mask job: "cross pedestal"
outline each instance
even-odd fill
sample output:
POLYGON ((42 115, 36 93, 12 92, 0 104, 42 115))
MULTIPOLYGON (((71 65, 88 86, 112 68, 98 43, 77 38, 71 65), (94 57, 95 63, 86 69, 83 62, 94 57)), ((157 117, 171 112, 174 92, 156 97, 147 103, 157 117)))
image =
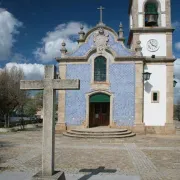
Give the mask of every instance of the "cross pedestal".
POLYGON ((58 173, 54 171, 54 166, 55 144, 55 102, 56 96, 55 91, 58 90, 73 90, 78 89, 80 88, 80 84, 79 80, 65 80, 55 79, 56 77, 56 72, 55 67, 56 66, 53 65, 49 66, 45 66, 45 71, 44 80, 38 81, 28 80, 30 81, 22 80, 20 84, 20 89, 27 90, 43 90, 43 132, 42 153, 42 172, 34 176, 34 179, 52 179, 65 180, 65 178, 64 173, 58 173))

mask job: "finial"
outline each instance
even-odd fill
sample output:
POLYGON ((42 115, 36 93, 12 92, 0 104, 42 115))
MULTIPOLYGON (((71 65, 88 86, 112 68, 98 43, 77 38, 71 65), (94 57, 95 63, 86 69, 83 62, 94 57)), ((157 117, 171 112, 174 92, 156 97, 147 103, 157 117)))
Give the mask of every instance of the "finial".
POLYGON ((125 40, 124 35, 123 26, 121 22, 120 22, 118 34, 119 34, 118 41, 120 41, 124 43, 125 40))
POLYGON ((135 49, 136 53, 136 56, 142 56, 143 55, 142 52, 141 41, 137 41, 137 45, 135 49))
POLYGON ((82 31, 84 28, 84 27, 81 23, 80 28, 82 31))
POLYGON ((122 22, 120 22, 120 26, 119 24, 120 29, 123 28, 122 22))
POLYGON ((79 33, 78 32, 79 36, 79 41, 83 40, 85 35, 85 32, 83 31, 84 27, 81 23, 80 29, 81 29, 79 33))
POLYGON ((96 25, 99 26, 105 26, 105 24, 103 22, 103 11, 105 8, 101 6, 99 6, 101 7, 96 9, 100 10, 100 20, 98 24, 96 25))
POLYGON ((65 41, 63 39, 61 46, 62 44, 61 50, 60 48, 61 53, 61 57, 64 57, 65 56, 67 52, 66 45, 65 41))
POLYGON ((65 41, 63 39, 62 43, 62 47, 65 47, 66 45, 65 41))

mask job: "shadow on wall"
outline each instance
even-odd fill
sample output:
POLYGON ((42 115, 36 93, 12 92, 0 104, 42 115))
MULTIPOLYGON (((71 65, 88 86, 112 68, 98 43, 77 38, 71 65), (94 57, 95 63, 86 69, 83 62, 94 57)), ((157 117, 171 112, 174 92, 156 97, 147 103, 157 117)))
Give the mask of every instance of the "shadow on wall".
POLYGON ((144 88, 147 93, 150 93, 153 86, 147 81, 146 81, 144 85, 144 88))

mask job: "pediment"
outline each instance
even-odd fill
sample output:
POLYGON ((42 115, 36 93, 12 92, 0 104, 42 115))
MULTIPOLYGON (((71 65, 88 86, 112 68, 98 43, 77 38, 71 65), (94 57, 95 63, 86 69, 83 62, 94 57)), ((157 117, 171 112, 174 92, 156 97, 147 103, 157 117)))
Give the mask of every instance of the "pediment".
POLYGON ((96 50, 97 53, 102 54, 104 51, 109 50, 107 51, 112 51, 112 54, 115 54, 116 57, 129 56, 134 56, 134 52, 133 52, 129 49, 121 42, 118 41, 118 35, 111 29, 107 27, 97 27, 92 29, 86 34, 85 38, 84 43, 77 48, 73 53, 66 55, 69 57, 84 57, 92 51, 96 50))

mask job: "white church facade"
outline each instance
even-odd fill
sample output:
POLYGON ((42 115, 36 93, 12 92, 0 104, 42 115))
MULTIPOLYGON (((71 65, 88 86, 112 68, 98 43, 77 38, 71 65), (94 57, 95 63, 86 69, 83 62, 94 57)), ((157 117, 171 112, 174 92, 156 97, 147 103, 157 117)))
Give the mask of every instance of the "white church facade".
MULTIPOLYGON (((173 63, 175 59, 172 52, 172 37, 173 29, 171 25, 171 0, 130 0, 129 5, 130 32, 128 42, 129 48, 126 48, 122 25, 120 24, 118 33, 103 23, 101 15, 100 23, 86 33, 83 30, 83 26, 80 27, 79 38, 79 47, 72 53, 67 53, 65 41, 62 43, 61 52, 61 57, 56 59, 59 63, 59 75, 61 79, 80 79, 80 90, 73 90, 59 91, 58 114, 58 121, 56 125, 56 133, 74 128, 88 128, 100 126, 107 126, 110 128, 126 128, 138 133, 153 133, 170 134, 175 133, 175 128, 173 122, 173 74, 174 67, 173 63)), ((103 8, 101 6, 100 10, 101 14, 103 8)))

